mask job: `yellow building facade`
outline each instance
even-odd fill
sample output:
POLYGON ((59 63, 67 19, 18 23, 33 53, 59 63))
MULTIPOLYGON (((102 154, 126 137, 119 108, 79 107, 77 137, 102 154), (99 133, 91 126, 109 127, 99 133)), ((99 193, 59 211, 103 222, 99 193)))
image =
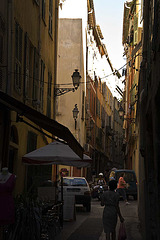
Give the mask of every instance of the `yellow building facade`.
MULTIPOLYGON (((29 119, 25 116, 28 111, 32 109, 44 115, 50 119, 54 119, 54 83, 56 76, 56 58, 57 30, 58 8, 58 1, 48 0, 44 1, 34 0, 35 1, 16 0, 6 6, 9 14, 8 37, 9 41, 8 46, 11 50, 11 56, 8 60, 8 75, 6 89, 1 89, 8 95, 17 100, 17 106, 11 106, 11 112, 7 114, 9 116, 8 120, 11 124, 10 131, 8 129, 8 142, 9 146, 8 155, 8 160, 2 160, 1 167, 8 167, 10 172, 13 172, 17 177, 16 179, 15 194, 19 194, 26 190, 33 184, 35 175, 43 175, 48 174, 51 179, 52 166, 43 168, 39 167, 25 166, 22 162, 22 156, 28 152, 32 151, 45 145, 52 141, 52 134, 46 131, 38 124, 36 124, 36 120, 31 121, 32 115, 31 111, 29 119), (21 112, 20 110, 21 102, 24 108, 21 112), (49 137, 45 136, 47 132, 49 137), (25 108, 26 105, 30 108, 25 108)), ((7 112, 8 110, 1 108, 7 112)), ((36 113, 34 117, 36 118, 36 113)))
POLYGON ((142 24, 141 26, 142 14, 141 16, 142 10, 140 9, 141 5, 141 1, 135 0, 131 2, 126 6, 124 4, 124 14, 123 33, 123 37, 124 53, 127 58, 127 64, 125 78, 125 100, 124 98, 125 106, 125 120, 124 124, 125 130, 125 137, 127 145, 126 152, 126 168, 129 168, 135 170, 138 181, 139 181, 139 133, 138 135, 139 129, 137 115, 137 111, 138 89, 140 69, 140 65, 142 57, 142 24))

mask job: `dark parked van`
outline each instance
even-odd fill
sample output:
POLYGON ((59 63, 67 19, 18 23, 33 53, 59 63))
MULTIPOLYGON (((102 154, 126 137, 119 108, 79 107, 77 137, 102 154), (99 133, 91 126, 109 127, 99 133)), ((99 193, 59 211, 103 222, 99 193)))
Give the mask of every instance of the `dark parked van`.
POLYGON ((129 196, 133 196, 134 200, 137 200, 137 181, 135 172, 133 170, 121 169, 116 169, 118 170, 114 170, 115 174, 114 178, 118 183, 119 178, 123 172, 124 174, 125 172, 125 176, 124 179, 126 182, 128 187, 124 190, 126 190, 127 199, 129 196))

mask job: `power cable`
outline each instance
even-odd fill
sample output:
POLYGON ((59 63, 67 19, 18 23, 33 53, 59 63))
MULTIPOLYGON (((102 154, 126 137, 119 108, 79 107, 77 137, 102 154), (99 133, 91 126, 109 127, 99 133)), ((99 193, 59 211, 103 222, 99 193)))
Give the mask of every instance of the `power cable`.
MULTIPOLYGON (((113 72, 103 77, 100 77, 100 79, 108 78, 108 77, 116 74, 116 72, 121 70, 122 69, 133 60, 133 59, 142 54, 142 52, 138 54, 133 57, 126 63, 121 67, 113 72)), ((8 73, 13 74, 20 75, 24 77, 29 77, 27 78, 32 79, 37 81, 43 84, 48 84, 48 82, 42 81, 37 78, 32 77, 27 75, 28 74, 17 73, 10 71, 8 71, 8 73)), ((73 85, 73 83, 68 83, 56 84, 52 83, 50 84, 56 86, 54 87, 58 86, 63 85, 61 86, 73 85)), ((86 83, 86 84, 91 82, 91 80, 89 81, 80 82, 80 84, 82 84, 86 83)), ((6 66, 0 66, 0 68, 3 67, 8 67, 6 66)), ((93 70, 89 70, 87 71, 91 71, 93 70)))

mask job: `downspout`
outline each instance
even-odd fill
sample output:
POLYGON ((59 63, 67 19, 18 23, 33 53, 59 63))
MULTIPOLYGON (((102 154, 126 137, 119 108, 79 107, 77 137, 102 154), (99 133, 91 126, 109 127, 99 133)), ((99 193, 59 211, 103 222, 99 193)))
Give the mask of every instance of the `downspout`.
MULTIPOLYGON (((57 60, 58 44, 58 27, 59 11, 59 0, 55 0, 55 27, 54 42, 54 86, 57 82, 57 60)), ((56 96, 54 95, 53 111, 53 119, 56 120, 56 96)))
MULTIPOLYGON (((57 81, 57 60, 58 44, 58 23, 59 7, 59 0, 55 0, 55 25, 54 30, 55 28, 54 37, 54 87, 57 81)), ((56 197, 56 192, 58 188, 57 184, 58 180, 58 166, 56 165, 55 167, 55 164, 52 168, 52 171, 56 170, 55 171, 55 195, 56 197)), ((53 101, 54 99, 53 106, 53 118, 55 121, 56 117, 56 97, 54 93, 53 101)), ((62 220, 63 218, 63 206, 62 208, 62 220)), ((56 202, 58 201, 57 197, 55 198, 56 202)), ((63 194, 63 189, 62 191, 62 196, 63 194)), ((63 200, 63 195, 62 197, 62 202, 63 200)))

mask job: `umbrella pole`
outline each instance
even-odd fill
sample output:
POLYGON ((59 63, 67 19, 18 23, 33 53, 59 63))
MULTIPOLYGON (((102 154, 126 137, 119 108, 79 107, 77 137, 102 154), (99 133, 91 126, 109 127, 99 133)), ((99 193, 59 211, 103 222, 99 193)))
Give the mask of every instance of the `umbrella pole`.
POLYGON ((57 195, 58 183, 57 185, 58 179, 58 175, 57 171, 58 173, 57 169, 57 165, 55 165, 55 176, 56 174, 55 183, 55 192, 56 200, 55 198, 56 202, 57 205, 58 201, 58 197, 57 195))
POLYGON ((63 228, 63 208, 64 203, 63 198, 63 177, 61 175, 61 195, 62 209, 62 217, 61 221, 62 221, 61 223, 63 228))

